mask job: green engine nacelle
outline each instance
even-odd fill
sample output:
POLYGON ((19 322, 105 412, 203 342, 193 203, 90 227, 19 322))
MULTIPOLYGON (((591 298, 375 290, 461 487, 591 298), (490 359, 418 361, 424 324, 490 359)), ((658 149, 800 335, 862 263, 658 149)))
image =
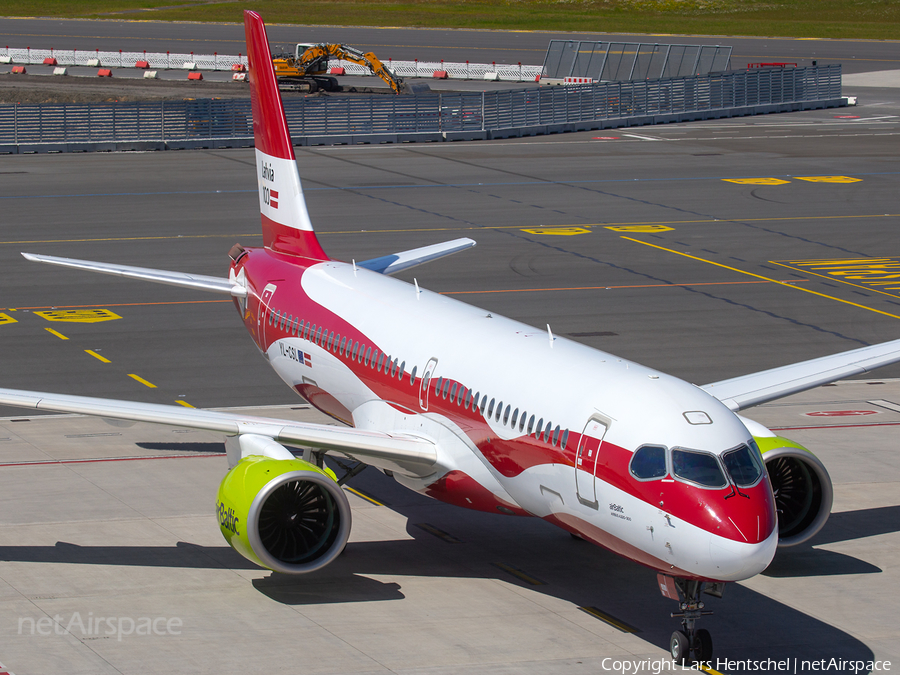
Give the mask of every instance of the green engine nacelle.
POLYGON ((833 501, 833 486, 829 475, 823 463, 807 449, 795 442, 779 436, 753 437, 760 449, 772 486, 776 504, 779 532, 779 547, 790 547, 807 541, 821 529, 829 517, 833 501))
POLYGON ((273 571, 291 574, 303 574, 319 569, 333 561, 342 551, 348 539, 351 525, 351 510, 344 492, 329 472, 300 459, 276 459, 260 456, 248 456, 241 460, 228 472, 220 485, 217 496, 216 511, 221 532, 232 548, 249 560, 273 571))

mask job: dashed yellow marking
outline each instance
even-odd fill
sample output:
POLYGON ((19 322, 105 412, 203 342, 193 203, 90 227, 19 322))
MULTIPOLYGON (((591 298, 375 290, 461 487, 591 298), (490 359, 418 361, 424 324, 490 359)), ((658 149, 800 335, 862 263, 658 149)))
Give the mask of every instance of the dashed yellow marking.
POLYGON ((174 401, 178 404, 184 407, 193 409, 196 406, 193 406, 187 402, 179 399, 179 400, 174 401))
POLYGON ((798 176, 796 179, 810 182, 833 183, 849 183, 860 182, 863 180, 861 179, 844 176, 816 176, 802 177, 798 176))
POLYGON ((555 227, 553 228, 540 228, 524 229, 521 231, 528 233, 538 235, 571 236, 589 233, 592 231, 582 227, 555 227))
POLYGON ((128 376, 150 388, 157 388, 156 386, 143 378, 135 374, 128 374, 128 376))
POLYGON ((756 278, 766 280, 779 285, 794 289, 845 304, 870 311, 882 315, 900 319, 900 315, 893 314, 870 307, 831 296, 786 282, 776 280, 757 274, 688 254, 670 249, 647 242, 642 241, 628 237, 621 237, 624 239, 647 246, 685 257, 756 278))
POLYGON ((579 606, 580 610, 603 621, 609 625, 625 633, 636 633, 640 631, 638 629, 610 615, 595 607, 579 606))
POLYGON ((696 665, 699 669, 711 675, 724 675, 716 670, 701 662, 696 665))
POLYGON ((86 353, 90 355, 104 363, 111 363, 111 361, 96 352, 92 350, 85 350, 86 353))
POLYGON ((462 543, 462 541, 450 534, 434 526, 427 523, 417 523, 415 526, 441 539, 448 543, 462 543))
POLYGON ((769 261, 775 264, 819 277, 826 278, 856 287, 895 297, 900 297, 900 257, 882 257, 878 258, 812 260, 778 261, 769 261))
POLYGON ((67 310, 59 310, 37 311, 33 313, 49 321, 59 322, 92 323, 121 319, 122 317, 107 309, 71 309, 67 310))
POLYGON ((345 485, 342 488, 361 498, 377 506, 385 506, 382 503, 360 492, 349 486, 345 485))
POLYGON ((0 325, 15 323, 18 321, 10 316, 4 313, 0 313, 0 325))
POLYGON ((68 340, 69 338, 58 332, 50 328, 45 327, 45 330, 63 340, 68 340))
POLYGON ((780 185, 790 183, 790 181, 772 177, 770 178, 753 178, 731 179, 722 179, 723 181, 737 184, 758 185, 780 185))
POLYGON ((493 566, 513 576, 530 585, 546 585, 546 583, 526 573, 522 570, 514 566, 503 563, 492 563, 493 566))
POLYGON ((605 229, 617 232, 650 233, 675 230, 673 228, 668 226, 656 224, 644 224, 640 225, 612 226, 606 226, 605 229))

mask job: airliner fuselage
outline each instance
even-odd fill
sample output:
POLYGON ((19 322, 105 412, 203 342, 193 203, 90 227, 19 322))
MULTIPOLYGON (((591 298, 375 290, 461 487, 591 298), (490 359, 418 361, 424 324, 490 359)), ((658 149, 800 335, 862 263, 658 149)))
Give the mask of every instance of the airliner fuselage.
POLYGON ((726 406, 694 385, 615 356, 357 266, 333 260, 304 264, 264 249, 246 249, 233 264, 232 277, 246 279, 249 299, 236 302, 252 337, 281 378, 318 409, 360 429, 394 429, 432 438, 440 450, 434 473, 424 477, 393 470, 394 478, 408 487, 452 504, 497 513, 536 516, 666 574, 701 580, 732 581, 751 577, 766 568, 777 547, 775 508, 771 487, 748 428, 726 406))

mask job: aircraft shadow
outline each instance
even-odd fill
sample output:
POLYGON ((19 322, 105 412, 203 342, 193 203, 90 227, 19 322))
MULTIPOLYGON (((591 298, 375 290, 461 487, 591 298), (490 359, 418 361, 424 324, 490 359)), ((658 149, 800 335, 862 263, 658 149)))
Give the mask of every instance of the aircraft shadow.
MULTIPOLYGON (((411 492, 370 468, 351 481, 356 489, 373 496, 407 519, 406 530, 411 539, 349 543, 344 553, 327 568, 298 578, 273 573, 253 580, 254 588, 280 604, 297 605, 403 600, 402 582, 380 582, 367 575, 495 579, 581 607, 593 607, 637 629, 638 637, 664 650, 679 621, 668 616, 677 606, 658 592, 655 572, 572 537, 540 520, 474 512, 449 506, 411 492)), ((716 657, 741 660, 798 658, 797 673, 806 671, 801 662, 833 658, 866 662, 874 658, 871 649, 848 633, 740 584, 728 584, 724 600, 704 596, 707 607, 716 613, 700 622, 713 633, 716 657)), ((0 560, 11 561, 213 569, 258 569, 227 546, 209 547, 180 542, 174 546, 81 546, 60 541, 54 546, 0 546, 0 560)), ((900 506, 835 515, 812 545, 897 531, 900 506)), ((823 560, 834 567, 830 574, 849 574, 853 568, 873 572, 879 569, 845 555, 823 559, 812 546, 797 553, 779 552, 772 576, 818 576, 823 560)))
POLYGON ((887 506, 832 514, 821 531, 807 543, 796 547, 780 550, 770 566, 763 574, 770 577, 801 577, 880 573, 881 569, 867 562, 845 554, 818 548, 818 546, 844 541, 848 541, 900 531, 900 506, 887 506))

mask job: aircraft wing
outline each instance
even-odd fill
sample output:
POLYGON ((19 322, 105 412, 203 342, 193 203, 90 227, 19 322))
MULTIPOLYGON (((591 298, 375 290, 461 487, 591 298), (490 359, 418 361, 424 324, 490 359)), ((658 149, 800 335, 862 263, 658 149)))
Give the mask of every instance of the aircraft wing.
POLYGON ((166 405, 0 388, 0 404, 31 409, 91 415, 105 418, 155 423, 223 433, 227 436, 246 434, 269 437, 279 443, 346 455, 380 468, 398 469, 422 476, 432 473, 437 457, 436 444, 426 439, 411 435, 387 433, 326 425, 307 423, 166 405))
POLYGON ((447 256, 474 246, 476 242, 469 238, 460 238, 451 241, 440 243, 376 258, 357 263, 357 266, 387 275, 391 275, 418 265, 426 263, 447 256))
POLYGON ((27 260, 130 278, 144 280, 171 285, 221 293, 241 297, 246 296, 246 289, 226 278, 215 277, 116 264, 97 262, 28 253, 21 253, 27 260))
POLYGON ((797 363, 705 385, 701 388, 721 401, 733 411, 737 411, 845 378, 868 372, 882 366, 900 361, 900 339, 797 363))

